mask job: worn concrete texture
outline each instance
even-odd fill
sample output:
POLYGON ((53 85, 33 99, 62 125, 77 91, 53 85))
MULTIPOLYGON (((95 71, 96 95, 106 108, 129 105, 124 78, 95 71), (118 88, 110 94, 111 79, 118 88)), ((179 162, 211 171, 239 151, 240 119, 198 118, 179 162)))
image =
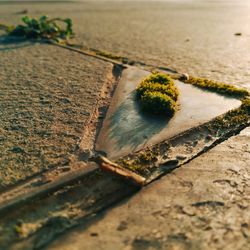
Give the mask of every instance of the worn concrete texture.
POLYGON ((105 250, 122 249, 130 250, 147 249, 162 249, 166 250, 181 249, 202 249, 247 250, 250 245, 250 215, 249 211, 250 203, 250 143, 250 128, 246 128, 240 135, 231 138, 188 164, 174 171, 160 180, 145 188, 130 199, 125 201, 109 211, 98 216, 92 225, 77 228, 55 241, 48 249, 53 250, 58 249, 62 250, 101 249, 105 250))
MULTIPOLYGON (((250 249, 250 224, 249 209, 250 205, 249 174, 250 157, 249 138, 250 131, 248 127, 242 134, 232 138, 205 154, 146 188, 130 199, 125 201, 110 211, 100 215, 92 226, 74 229, 55 241, 48 249, 173 249, 250 249)), ((249 11, 250 7, 249 0, 233 1, 189 1, 162 3, 100 2, 35 4, 25 3, 14 5, 0 4, 0 22, 12 24, 20 22, 20 11, 27 9, 30 16, 38 16, 45 14, 73 18, 77 42, 90 47, 112 52, 138 60, 158 65, 171 66, 181 71, 250 88, 249 81, 249 36, 249 11), (242 36, 235 36, 235 32, 241 32, 242 36)), ((15 47, 22 47, 21 44, 0 44, 0 99, 1 111, 0 131, 1 187, 15 182, 48 167, 50 162, 53 166, 69 156, 66 152, 71 152, 82 132, 82 126, 90 114, 106 75, 111 70, 111 66, 58 48, 42 45, 11 49, 15 47)))
POLYGON ((100 97, 102 86, 107 80, 108 75, 112 74, 112 65, 50 45, 34 44, 29 44, 28 47, 8 49, 8 45, 0 47, 0 112, 1 116, 0 125, 0 188, 16 182, 38 172, 69 162, 71 155, 73 155, 81 138, 84 128, 85 123, 93 111, 96 103, 100 97))
POLYGON ((17 5, 0 5, 0 22, 16 23, 23 14, 15 14, 27 8, 30 16, 47 14, 53 17, 57 16, 68 17, 73 19, 77 42, 86 46, 126 56, 135 60, 139 60, 158 65, 170 66, 182 71, 195 75, 244 86, 249 86, 250 68, 249 52, 250 48, 250 31, 249 27, 250 19, 250 0, 226 1, 212 1, 206 0, 202 1, 190 0, 168 1, 83 1, 79 3, 40 3, 32 4, 28 3, 17 5), (241 33, 241 36, 235 36, 234 33, 241 33))

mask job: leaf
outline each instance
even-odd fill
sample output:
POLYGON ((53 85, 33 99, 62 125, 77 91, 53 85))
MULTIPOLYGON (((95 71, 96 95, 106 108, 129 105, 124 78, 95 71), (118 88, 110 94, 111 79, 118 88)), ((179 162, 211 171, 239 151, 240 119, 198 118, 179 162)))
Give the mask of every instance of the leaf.
POLYGON ((22 17, 22 21, 26 24, 29 25, 31 22, 31 18, 27 16, 23 16, 25 17, 22 17))
POLYGON ((31 18, 28 16, 24 16, 22 19, 24 25, 18 25, 7 30, 7 29, 4 25, 0 25, 0 29, 2 29, 6 31, 9 35, 27 37, 25 38, 45 39, 43 38, 54 40, 56 41, 62 39, 66 39, 72 35, 73 33, 72 26, 72 20, 68 18, 64 19, 60 18, 49 19, 48 16, 44 15, 37 19, 35 18, 31 18))

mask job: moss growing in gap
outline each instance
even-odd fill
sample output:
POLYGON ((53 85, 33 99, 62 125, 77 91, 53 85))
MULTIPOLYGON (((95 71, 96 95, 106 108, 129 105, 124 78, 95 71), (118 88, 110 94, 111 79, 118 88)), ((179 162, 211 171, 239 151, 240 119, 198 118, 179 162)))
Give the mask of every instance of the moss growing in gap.
POLYGON ((190 76, 189 79, 184 80, 184 82, 190 84, 194 85, 203 89, 209 90, 225 95, 239 98, 243 98, 247 96, 249 96, 249 91, 248 91, 244 89, 238 88, 232 85, 214 81, 203 78, 198 78, 190 76))
MULTIPOLYGON (((222 138, 226 136, 229 137, 231 133, 235 134, 235 131, 239 131, 246 127, 250 125, 250 98, 243 98, 242 101, 242 105, 238 108, 230 111, 197 128, 193 128, 192 133, 204 133, 201 131, 209 131, 210 136, 218 137, 218 136, 222 138)), ((175 140, 179 138, 173 138, 173 141, 165 141, 154 146, 150 148, 147 148, 131 155, 126 156, 119 159, 115 162, 123 167, 133 171, 145 177, 150 176, 153 171, 158 168, 157 161, 162 158, 171 145, 175 145, 175 140)), ((189 131, 185 133, 187 135, 192 132, 189 131)))
POLYGON ((153 72, 152 74, 143 80, 139 85, 136 90, 139 101, 143 111, 153 114, 158 115, 165 115, 169 117, 173 116, 173 115, 177 109, 177 102, 179 94, 178 90, 175 86, 173 81, 170 76, 162 73, 153 72))

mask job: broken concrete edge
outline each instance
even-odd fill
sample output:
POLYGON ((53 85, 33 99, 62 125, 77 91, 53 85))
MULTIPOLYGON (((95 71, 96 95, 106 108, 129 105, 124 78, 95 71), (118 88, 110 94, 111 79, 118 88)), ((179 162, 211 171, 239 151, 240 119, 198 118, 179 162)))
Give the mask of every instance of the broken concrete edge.
POLYGON ((91 174, 97 170, 98 170, 98 166, 92 162, 87 165, 87 167, 79 169, 79 170, 72 171, 68 173, 63 176, 59 176, 56 180, 53 181, 48 183, 42 184, 37 187, 30 188, 26 193, 22 193, 17 196, 9 198, 4 201, 0 203, 0 215, 10 211, 10 209, 14 209, 21 205, 26 204, 35 200, 36 199, 40 199, 54 192, 67 185, 69 185, 82 179, 86 177, 91 174))
POLYGON ((53 168, 51 168, 35 174, 23 180, 21 180, 17 183, 13 185, 9 185, 0 192, 1 197, 0 200, 0 212, 13 206, 13 207, 20 203, 25 202, 35 197, 39 197, 41 193, 51 192, 50 185, 46 185, 49 181, 56 189, 58 182, 65 180, 65 185, 68 185, 66 180, 71 178, 71 173, 77 175, 78 170, 81 177, 82 170, 84 173, 86 166, 86 159, 84 159, 85 151, 81 144, 88 144, 90 148, 93 151, 95 140, 98 134, 98 126, 101 126, 102 122, 100 118, 106 114, 105 111, 100 112, 100 108, 106 107, 106 112, 108 107, 110 99, 116 88, 122 72, 123 68, 116 64, 113 67, 111 74, 113 74, 107 80, 107 84, 104 84, 102 93, 100 97, 93 106, 94 106, 93 111, 90 116, 85 123, 81 141, 79 143, 78 148, 74 156, 72 156, 67 165, 59 165, 53 168), (93 136, 89 134, 89 125, 94 123, 94 139, 93 136), (56 176, 55 180, 41 181, 45 178, 52 175, 56 176), (40 183, 40 185, 45 185, 41 189, 37 190, 36 183, 40 183), (111 87, 111 93, 106 94, 106 88, 111 87), (76 171, 74 165, 79 165, 76 171), (67 169, 65 173, 64 168, 68 168, 67 169), (49 189, 45 191, 47 187, 49 189), (31 193, 34 192, 34 195, 31 193))
POLYGON ((240 106, 240 108, 230 111, 223 115, 218 117, 207 123, 179 134, 179 135, 155 145, 150 148, 143 149, 127 156, 120 158, 114 162, 112 162, 106 158, 99 156, 96 161, 99 165, 99 167, 93 163, 87 163, 88 167, 67 173, 63 176, 58 176, 57 180, 39 187, 28 189, 24 196, 22 193, 10 199, 0 203, 0 214, 3 214, 11 209, 43 197, 52 193, 67 185, 72 184, 91 174, 96 174, 99 168, 121 177, 124 180, 138 187, 145 186, 170 172, 176 168, 185 164, 232 136, 238 133, 246 127, 250 125, 250 99, 240 106), (192 148, 188 147, 189 157, 181 156, 181 151, 178 146, 183 147, 184 143, 189 143, 191 140, 196 142, 192 148), (168 152, 172 146, 172 152, 168 155, 167 159, 163 156, 169 153, 168 152), (141 167, 137 169, 134 168, 135 162, 138 166, 138 161, 141 167), (235 120, 239 121, 240 118, 241 123, 236 126, 235 120), (221 130, 219 135, 217 132, 221 130), (207 137, 203 138, 205 134, 207 137))
POLYGON ((87 208, 87 211, 82 215, 75 218, 71 218, 65 217, 60 215, 55 217, 49 218, 38 228, 38 230, 27 237, 22 239, 18 239, 19 242, 24 241, 29 241, 31 246, 35 245, 35 249, 41 249, 49 245, 55 238, 64 233, 81 225, 87 226, 93 223, 97 219, 99 214, 114 206, 119 202, 129 197, 135 193, 140 190, 137 186, 131 185, 133 186, 125 187, 123 186, 119 188, 114 192, 109 192, 102 197, 102 199, 97 200, 91 207, 87 208), (48 237, 40 237, 40 233, 42 235, 48 226, 50 231, 48 237), (57 225, 60 224, 60 226, 57 225))
MULTIPOLYGON (((115 163, 102 156, 99 156, 95 158, 96 165, 93 161, 88 163, 85 167, 77 170, 71 171, 62 176, 58 176, 54 181, 47 183, 41 183, 40 186, 38 182, 38 187, 33 184, 33 187, 31 187, 25 192, 13 197, 13 196, 7 199, 0 203, 0 215, 3 215, 4 213, 23 205, 38 199, 42 199, 42 198, 51 194, 57 191, 65 186, 72 184, 87 177, 98 173, 100 169, 110 173, 129 183, 137 187, 142 187, 145 183, 146 179, 143 177, 133 172, 121 167, 115 163)), ((8 195, 5 196, 8 197, 8 195)))
POLYGON ((117 164, 102 156, 98 156, 95 161, 99 164, 99 167, 103 170, 111 173, 112 174, 116 175, 125 180, 130 182, 135 185, 140 187, 144 186, 146 179, 143 177, 125 168, 123 168, 117 164))
POLYGON ((242 105, 238 108, 230 111, 204 124, 186 131, 174 137, 152 146, 138 151, 118 159, 115 162, 121 166, 130 170, 146 178, 149 183, 160 175, 168 172, 168 171, 180 166, 201 154, 207 151, 219 143, 240 132, 241 130, 250 125, 250 99, 246 99, 242 101, 242 105), (181 153, 177 145, 185 145, 185 143, 192 143, 194 140, 198 146, 198 149, 195 144, 193 147, 187 145, 188 151, 193 150, 189 157, 184 159, 179 159, 175 158, 181 153), (174 153, 167 155, 167 153, 170 148, 174 153))
POLYGON ((84 125, 84 130, 80 141, 78 146, 79 146, 78 152, 75 153, 80 161, 82 160, 87 161, 90 156, 91 158, 91 153, 94 152, 95 142, 103 122, 104 118, 105 117, 109 107, 110 101, 117 87, 123 71, 125 67, 120 67, 120 65, 114 64, 112 69, 111 76, 107 76, 107 79, 105 83, 102 87, 100 94, 100 96, 96 102, 92 113, 84 125))

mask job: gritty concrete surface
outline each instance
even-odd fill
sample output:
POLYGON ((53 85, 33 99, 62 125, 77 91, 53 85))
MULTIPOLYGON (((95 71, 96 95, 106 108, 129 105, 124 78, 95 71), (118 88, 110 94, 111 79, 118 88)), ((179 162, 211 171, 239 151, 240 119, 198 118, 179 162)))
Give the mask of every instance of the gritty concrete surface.
POLYGON ((50 45, 30 44, 29 46, 9 49, 7 45, 1 46, 0 55, 0 112, 1 116, 0 127, 0 187, 6 186, 14 183, 36 173, 59 165, 68 164, 71 156, 74 154, 81 139, 85 123, 92 113, 96 103, 100 97, 102 86, 107 80, 108 75, 112 74, 112 65, 50 45))
POLYGON ((58 249, 62 250, 101 249, 105 250, 122 249, 130 250, 145 249, 182 249, 199 249, 248 250, 250 245, 250 172, 249 168, 250 164, 250 128, 246 128, 240 135, 231 138, 205 154, 147 187, 133 197, 125 201, 109 211, 99 215, 92 225, 77 228, 55 241, 48 249, 53 250, 58 249))
POLYGON ((139 102, 136 98, 136 89, 138 85, 150 72, 130 66, 128 69, 124 70, 112 100, 101 130, 97 139, 96 145, 96 149, 105 152, 109 158, 113 160, 144 148, 154 145, 207 122, 241 105, 241 101, 233 98, 229 98, 218 94, 202 90, 194 86, 175 80, 175 84, 179 91, 180 95, 178 101, 178 109, 172 118, 168 118, 151 116, 142 112, 140 107, 139 102))
MULTIPOLYGON (((48 249, 134 249, 238 249, 246 250, 250 247, 249 186, 249 172, 250 158, 249 137, 250 131, 248 127, 242 134, 232 138, 205 154, 146 188, 133 197, 104 214, 99 215, 95 223, 88 227, 81 227, 67 233, 53 243, 48 249)), ((181 71, 250 88, 249 81, 249 36, 249 14, 250 4, 249 0, 233 1, 189 1, 156 2, 146 3, 128 1, 124 2, 112 2, 54 3, 45 3, 0 4, 0 22, 14 24, 20 22, 20 11, 27 9, 30 16, 38 16, 45 14, 72 18, 75 26, 76 36, 75 40, 83 45, 158 65, 171 66, 181 71), (235 36, 235 32, 241 32, 242 36, 235 36)), ((58 48, 42 45, 0 44, 0 99, 1 111, 0 131, 1 187, 10 184, 58 163, 69 156, 66 152, 71 152, 82 133, 82 126, 89 116, 107 73, 111 71, 111 66, 58 48)), ((61 196, 59 205, 66 206, 67 197, 61 196)), ((48 213, 40 215, 44 220, 48 213)), ((11 224, 12 217, 10 213, 8 219, 11 224)), ((31 218, 36 217, 35 213, 31 213, 31 218)), ((0 225, 1 231, 6 229, 0 225)), ((55 207, 51 201, 50 206, 55 207)))
POLYGON ((174 67, 180 71, 189 73, 194 75, 243 86, 249 86, 250 68, 249 52, 250 48, 250 31, 249 27, 250 19, 250 0, 225 1, 221 0, 215 1, 206 0, 150 1, 135 1, 123 0, 108 1, 97 0, 93 1, 83 1, 79 3, 40 3, 32 4, 28 3, 16 5, 0 5, 0 22, 17 23, 22 14, 15 14, 27 8, 30 16, 38 16, 46 13, 52 17, 59 16, 72 18, 76 35, 77 42, 86 46, 118 54, 135 60, 139 60, 149 63, 174 67), (238 32, 243 34, 240 36, 234 36, 238 32))

